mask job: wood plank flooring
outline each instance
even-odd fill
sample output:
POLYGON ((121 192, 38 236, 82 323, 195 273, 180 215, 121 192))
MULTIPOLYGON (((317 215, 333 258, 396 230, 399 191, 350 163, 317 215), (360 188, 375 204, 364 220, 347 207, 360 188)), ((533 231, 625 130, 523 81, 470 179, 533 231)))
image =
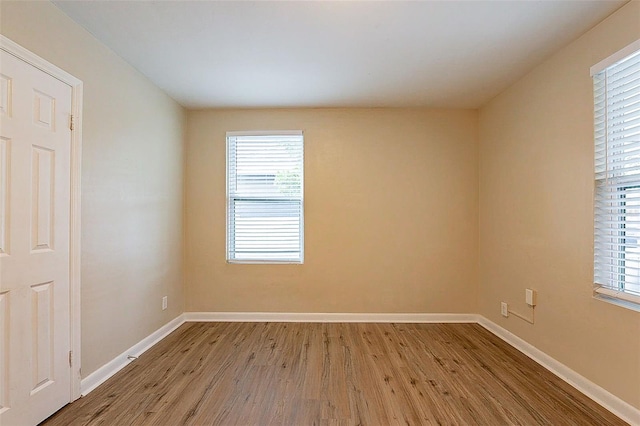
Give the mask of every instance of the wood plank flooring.
POLYGON ((210 323, 187 323, 91 393, 61 410, 45 422, 46 426, 67 425, 460 425, 624 425, 622 421, 518 351, 476 324, 210 323))

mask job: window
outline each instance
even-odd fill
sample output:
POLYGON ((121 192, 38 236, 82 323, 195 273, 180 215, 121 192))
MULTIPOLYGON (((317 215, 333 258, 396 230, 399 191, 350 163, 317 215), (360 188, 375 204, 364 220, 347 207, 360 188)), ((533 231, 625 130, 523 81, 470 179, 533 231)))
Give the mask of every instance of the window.
POLYGON ((594 279, 596 296, 609 299, 635 309, 640 309, 640 40, 593 67, 591 71, 594 85, 595 159, 595 223, 594 279))
POLYGON ((288 132, 227 132, 227 261, 235 263, 303 263, 303 136, 301 131, 288 132))

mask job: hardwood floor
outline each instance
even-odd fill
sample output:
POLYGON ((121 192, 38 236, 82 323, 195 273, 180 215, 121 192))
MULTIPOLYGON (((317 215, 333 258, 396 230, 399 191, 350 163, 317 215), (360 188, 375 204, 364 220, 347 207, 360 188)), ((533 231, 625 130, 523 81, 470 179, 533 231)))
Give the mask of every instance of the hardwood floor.
POLYGON ((87 396, 67 406, 46 421, 46 425, 445 425, 621 425, 625 423, 516 350, 476 324, 356 324, 282 323, 187 323, 87 396))

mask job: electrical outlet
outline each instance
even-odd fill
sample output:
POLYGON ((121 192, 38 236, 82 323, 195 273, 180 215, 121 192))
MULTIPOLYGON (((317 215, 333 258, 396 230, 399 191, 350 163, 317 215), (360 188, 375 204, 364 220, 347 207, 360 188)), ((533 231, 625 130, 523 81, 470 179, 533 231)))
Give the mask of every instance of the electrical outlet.
POLYGON ((168 297, 166 296, 165 295, 162 299, 162 310, 166 310, 167 308, 168 301, 168 297))
POLYGON ((536 305, 536 291, 532 289, 527 288, 525 291, 525 301, 527 305, 532 306, 532 307, 536 305))
POLYGON ((506 302, 501 302, 501 315, 505 317, 508 317, 508 306, 506 302))

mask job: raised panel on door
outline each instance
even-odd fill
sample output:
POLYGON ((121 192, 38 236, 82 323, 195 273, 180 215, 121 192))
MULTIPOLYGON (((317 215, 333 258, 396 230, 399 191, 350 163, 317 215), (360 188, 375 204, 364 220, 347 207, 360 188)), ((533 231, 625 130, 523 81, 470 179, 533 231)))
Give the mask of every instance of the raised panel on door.
POLYGON ((12 100, 11 96, 12 90, 12 79, 4 75, 0 74, 0 116, 4 116, 11 117, 11 110, 12 100))
POLYGON ((38 125, 53 131, 55 131, 55 109, 56 99, 53 97, 34 88, 33 93, 33 122, 38 125))
POLYGON ((8 292, 0 292, 0 377, 0 414, 8 409, 9 405, 8 397, 9 395, 9 333, 9 315, 8 308, 9 304, 8 300, 9 296, 8 292))
POLYGON ((0 256, 7 255, 9 252, 9 195, 10 177, 9 162, 11 141, 7 138, 0 137, 0 256))
POLYGON ((32 197, 31 208, 31 234, 32 240, 31 251, 53 249, 54 231, 54 203, 55 151, 50 149, 38 146, 32 146, 31 156, 32 160, 31 193, 32 197))
POLYGON ((31 286, 32 316, 31 332, 32 340, 32 362, 31 366, 32 376, 32 384, 30 392, 32 396, 54 382, 53 367, 54 360, 53 343, 53 307, 54 305, 53 282, 49 282, 31 286))

